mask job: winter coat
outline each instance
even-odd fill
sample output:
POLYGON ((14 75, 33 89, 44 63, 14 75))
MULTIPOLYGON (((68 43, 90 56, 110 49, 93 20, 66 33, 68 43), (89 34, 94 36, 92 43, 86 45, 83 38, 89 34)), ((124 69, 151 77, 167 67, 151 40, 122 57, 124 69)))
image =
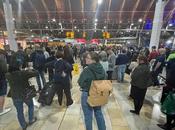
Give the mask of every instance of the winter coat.
POLYGON ((150 69, 148 65, 149 64, 139 64, 134 70, 131 75, 131 85, 135 86, 141 89, 145 89, 153 84, 152 81, 152 79, 150 69))

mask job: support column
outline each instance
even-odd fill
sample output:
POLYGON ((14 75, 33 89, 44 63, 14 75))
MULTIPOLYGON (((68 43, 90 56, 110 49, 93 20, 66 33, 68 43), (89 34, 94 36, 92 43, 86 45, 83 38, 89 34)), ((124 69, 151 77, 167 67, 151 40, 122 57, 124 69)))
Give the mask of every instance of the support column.
POLYGON ((167 0, 157 0, 155 11, 153 23, 152 34, 151 33, 150 47, 149 45, 150 51, 152 46, 156 46, 158 49, 160 37, 162 25, 163 23, 163 17, 165 5, 167 4, 167 0))
POLYGON ((10 50, 16 51, 18 50, 17 43, 16 43, 14 31, 15 31, 13 18, 12 11, 12 7, 10 3, 9 4, 9 0, 4 0, 3 6, 4 8, 4 12, 5 16, 6 26, 8 34, 8 41, 10 48, 10 50))

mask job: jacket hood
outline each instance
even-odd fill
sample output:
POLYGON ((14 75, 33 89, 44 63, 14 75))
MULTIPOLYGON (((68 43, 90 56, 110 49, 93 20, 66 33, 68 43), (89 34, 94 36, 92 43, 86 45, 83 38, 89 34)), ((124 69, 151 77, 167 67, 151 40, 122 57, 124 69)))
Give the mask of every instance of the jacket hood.
POLYGON ((89 70, 92 71, 93 71, 93 72, 96 76, 97 79, 104 79, 105 77, 105 72, 101 64, 99 63, 94 63, 89 65, 88 66, 89 70))

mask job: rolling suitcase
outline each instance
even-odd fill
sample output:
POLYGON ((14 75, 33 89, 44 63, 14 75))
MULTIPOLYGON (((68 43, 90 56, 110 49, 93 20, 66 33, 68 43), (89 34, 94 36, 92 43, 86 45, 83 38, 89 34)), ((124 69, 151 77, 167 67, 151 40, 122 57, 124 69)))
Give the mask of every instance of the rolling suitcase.
POLYGON ((47 83, 46 83, 44 87, 41 91, 38 101, 40 103, 43 105, 51 105, 52 102, 56 92, 56 90, 54 86, 53 82, 49 82, 47 83))

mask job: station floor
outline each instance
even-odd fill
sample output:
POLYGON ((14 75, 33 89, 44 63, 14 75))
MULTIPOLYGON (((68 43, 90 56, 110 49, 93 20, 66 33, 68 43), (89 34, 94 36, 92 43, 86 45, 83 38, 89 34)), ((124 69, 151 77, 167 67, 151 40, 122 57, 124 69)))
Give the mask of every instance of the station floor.
MULTIPOLYGON (((146 99, 144 104, 142 108, 140 116, 131 114, 128 110, 133 109, 133 104, 131 100, 128 100, 129 87, 129 82, 130 80, 128 75, 126 74, 124 83, 118 83, 115 81, 113 81, 113 93, 110 98, 109 103, 103 107, 103 111, 106 122, 107 130, 162 130, 156 126, 157 123, 165 123, 165 117, 160 111, 159 104, 154 101, 159 99, 159 94, 161 90, 150 87, 147 92, 146 99)), ((67 108, 63 105, 64 106, 59 106, 57 102, 57 97, 55 96, 54 100, 51 106, 41 107, 35 106, 35 114, 38 118, 37 122, 31 126, 26 129, 29 130, 85 130, 83 118, 83 114, 80 103, 80 98, 81 92, 79 91, 79 87, 77 83, 78 75, 73 77, 73 84, 72 93, 74 101, 73 105, 67 108)), ((21 130, 18 123, 15 109, 12 103, 11 99, 7 98, 6 101, 6 107, 12 107, 12 110, 8 113, 4 115, 0 116, 0 130, 21 130)), ((98 130, 94 118, 94 130, 98 130)))

